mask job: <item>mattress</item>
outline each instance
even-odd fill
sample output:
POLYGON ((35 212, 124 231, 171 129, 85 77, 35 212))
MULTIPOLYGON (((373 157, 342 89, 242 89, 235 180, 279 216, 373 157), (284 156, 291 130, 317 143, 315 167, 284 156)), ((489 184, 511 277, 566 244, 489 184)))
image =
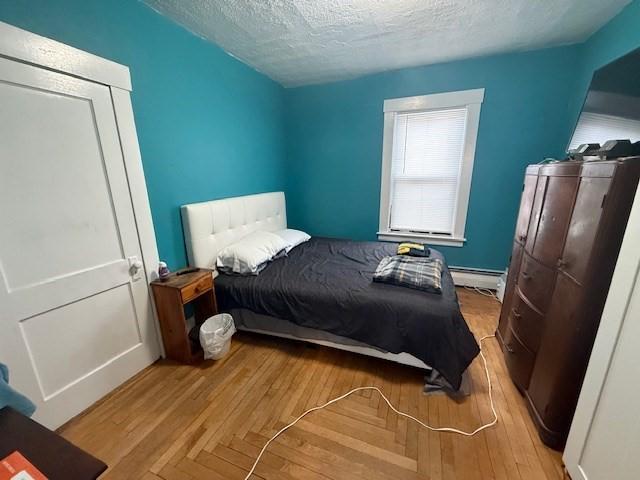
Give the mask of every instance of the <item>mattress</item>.
POLYGON ((303 340, 318 341, 343 345, 347 347, 373 348, 381 353, 388 353, 381 349, 349 338, 339 336, 323 330, 308 328, 286 320, 254 312, 245 308, 236 308, 226 312, 232 315, 236 328, 245 330, 269 332, 303 340))
MULTIPOLYGON (((294 249, 286 257, 273 261, 257 276, 218 275, 215 282, 216 293, 221 311, 244 309, 260 314, 283 319, 304 327, 325 331, 391 353, 409 353, 435 369, 456 389, 460 386, 462 374, 478 353, 479 348, 462 315, 451 275, 445 263, 442 276, 442 294, 429 293, 398 286, 371 282, 380 259, 395 253, 397 245, 379 242, 359 242, 315 237, 294 249)), ((444 260, 442 253, 432 249, 432 255, 444 260)))

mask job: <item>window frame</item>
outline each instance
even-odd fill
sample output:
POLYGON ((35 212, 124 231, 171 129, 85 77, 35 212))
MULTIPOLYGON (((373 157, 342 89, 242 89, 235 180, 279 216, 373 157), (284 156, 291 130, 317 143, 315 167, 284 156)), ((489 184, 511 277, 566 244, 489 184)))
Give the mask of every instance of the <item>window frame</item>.
POLYGON ((385 241, 426 241, 431 244, 462 247, 466 241, 465 230, 478 132, 481 108, 484 98, 484 88, 391 99, 384 100, 384 121, 380 209, 378 239, 385 241), (467 119, 455 212, 453 234, 438 234, 404 231, 394 231, 390 230, 391 200, 391 174, 395 124, 397 115, 403 113, 416 113, 430 110, 449 109, 462 107, 467 108, 467 119))

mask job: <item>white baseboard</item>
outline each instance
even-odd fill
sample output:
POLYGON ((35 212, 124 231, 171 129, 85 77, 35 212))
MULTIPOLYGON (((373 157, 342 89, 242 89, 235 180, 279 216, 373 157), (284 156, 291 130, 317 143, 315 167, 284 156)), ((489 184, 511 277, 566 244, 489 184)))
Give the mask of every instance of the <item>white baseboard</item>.
POLYGON ((502 272, 494 271, 486 271, 472 270, 456 269, 456 267, 451 267, 451 273, 456 286, 465 286, 481 288, 485 288, 493 290, 497 290, 498 286, 498 279, 502 272))

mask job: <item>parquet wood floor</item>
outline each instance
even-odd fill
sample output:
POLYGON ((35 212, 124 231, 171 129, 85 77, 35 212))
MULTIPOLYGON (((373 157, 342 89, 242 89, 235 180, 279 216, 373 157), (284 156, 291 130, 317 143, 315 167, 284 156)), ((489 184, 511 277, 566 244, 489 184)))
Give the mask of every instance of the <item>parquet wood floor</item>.
MULTIPOLYGON (((66 438, 105 461, 110 467, 102 479, 183 480, 243 479, 266 440, 303 411, 339 395, 356 386, 378 385, 398 408, 437 426, 451 426, 468 431, 491 419, 486 382, 480 357, 471 366, 472 395, 461 400, 422 393, 423 374, 420 370, 332 349, 257 335, 236 334, 230 354, 223 360, 189 367, 162 360, 149 367, 60 430, 66 438)), ((252 479, 357 479, 377 480, 390 479, 430 480, 449 479, 562 479, 561 455, 546 448, 539 440, 523 400, 508 377, 502 354, 494 338, 484 342, 499 416, 498 425, 471 438, 451 434, 429 432, 392 412, 375 392, 362 392, 306 417, 270 446, 252 479)), ((463 312, 477 338, 494 331, 499 311, 499 302, 470 291, 458 289, 463 312)))

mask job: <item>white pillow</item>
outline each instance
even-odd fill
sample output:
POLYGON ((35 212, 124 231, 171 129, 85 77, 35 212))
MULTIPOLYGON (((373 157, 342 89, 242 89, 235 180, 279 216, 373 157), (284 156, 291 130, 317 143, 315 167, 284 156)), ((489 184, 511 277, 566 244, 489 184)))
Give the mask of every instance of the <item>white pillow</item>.
POLYGON ((240 274, 250 274, 257 275, 267 262, 273 259, 274 256, 286 249, 288 245, 283 238, 270 232, 262 231, 256 231, 242 238, 236 242, 226 247, 219 252, 217 257, 216 264, 220 270, 240 274))
POLYGON ((286 252, 288 253, 290 250, 304 242, 308 241, 311 237, 305 232, 293 229, 287 229, 274 232, 274 233, 282 238, 287 244, 286 252))

